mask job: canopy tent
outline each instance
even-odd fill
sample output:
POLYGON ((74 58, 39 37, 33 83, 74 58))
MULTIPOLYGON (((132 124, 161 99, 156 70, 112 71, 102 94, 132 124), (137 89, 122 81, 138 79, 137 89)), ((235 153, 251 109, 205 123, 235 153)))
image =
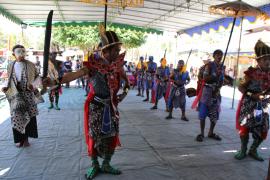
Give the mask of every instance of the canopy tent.
MULTIPOLYGON (((137 7, 127 7, 123 8, 119 7, 108 7, 108 21, 109 23, 130 25, 130 27, 140 27, 146 29, 150 28, 161 31, 184 32, 191 32, 193 27, 200 27, 210 22, 214 22, 222 18, 222 16, 209 14, 208 7, 211 5, 219 4, 223 2, 229 2, 234 0, 177 0, 169 0, 165 1, 155 0, 144 0, 144 5, 137 7)), ((55 10, 53 20, 55 23, 60 22, 67 24, 78 23, 86 24, 90 22, 96 23, 97 22, 102 22, 104 17, 104 7, 99 5, 93 4, 85 3, 80 0, 23 0, 25 1, 17 0, 0 0, 0 13, 17 23, 24 23, 28 24, 41 23, 45 22, 49 10, 55 10)), ((254 6, 259 7, 269 4, 269 0, 262 0, 258 1, 250 0, 243 0, 246 2, 254 6)), ((109 2, 117 0, 109 0, 109 2)))
MULTIPOLYGON (((208 33, 209 33, 210 29, 213 29, 217 31, 220 27, 221 26, 227 29, 232 22, 233 21, 233 17, 226 17, 228 18, 223 18, 216 20, 212 22, 207 23, 203 25, 198 26, 188 29, 185 30, 185 33, 189 34, 191 36, 196 33, 199 34, 201 34, 203 30, 204 31, 208 33)), ((266 12, 270 17, 270 4, 267 4, 259 7, 262 11, 266 12)), ((250 22, 252 23, 256 21, 256 17, 247 17, 243 18, 246 19, 250 22)), ((241 18, 238 18, 236 21, 235 25, 238 26, 241 24, 241 18)))

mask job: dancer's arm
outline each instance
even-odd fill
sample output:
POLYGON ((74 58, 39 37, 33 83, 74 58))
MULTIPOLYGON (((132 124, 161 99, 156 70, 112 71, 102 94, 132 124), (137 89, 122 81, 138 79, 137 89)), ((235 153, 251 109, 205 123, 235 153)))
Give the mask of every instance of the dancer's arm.
POLYGON ((248 91, 248 88, 247 88, 250 82, 250 78, 248 76, 244 76, 244 78, 240 83, 238 88, 239 90, 242 94, 250 96, 252 99, 258 101, 262 99, 264 94, 262 92, 258 93, 252 93, 248 91))
MULTIPOLYGON (((86 67, 84 67, 75 72, 71 72, 64 74, 62 78, 59 81, 60 84, 63 84, 74 80, 84 76, 88 74, 89 74, 89 69, 86 67)), ((53 85, 57 85, 57 82, 55 81, 53 81, 49 78, 47 78, 43 80, 43 86, 50 87, 55 86, 53 85)))
POLYGON ((75 72, 70 72, 65 74, 60 81, 61 84, 69 82, 82 77, 88 74, 89 72, 88 68, 86 67, 84 67, 75 72))
POLYGON ((127 77, 123 69, 120 73, 120 78, 124 80, 125 82, 125 86, 123 88, 123 93, 118 95, 118 102, 121 102, 126 96, 128 92, 128 91, 130 88, 129 82, 127 77))
POLYGON ((243 80, 240 81, 238 89, 239 89, 239 90, 242 94, 246 94, 247 93, 247 89, 248 85, 250 82, 249 78, 246 76, 244 76, 243 80))

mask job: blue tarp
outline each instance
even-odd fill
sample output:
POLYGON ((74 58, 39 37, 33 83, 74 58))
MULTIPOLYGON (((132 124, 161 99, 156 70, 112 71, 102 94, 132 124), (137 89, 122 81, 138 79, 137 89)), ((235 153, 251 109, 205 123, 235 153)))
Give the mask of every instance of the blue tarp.
MULTIPOLYGON (((210 29, 218 30, 220 26, 223 26, 224 28, 228 28, 229 24, 233 22, 233 18, 231 17, 227 17, 229 18, 225 18, 219 19, 215 21, 199 26, 198 26, 185 30, 185 34, 186 33, 191 36, 192 36, 196 33, 200 35, 202 34, 202 31, 209 33, 210 29)), ((262 6, 259 8, 270 15, 270 4, 262 6)), ((244 17, 250 22, 254 22, 256 21, 256 17, 244 17)), ((240 25, 241 19, 242 18, 238 18, 235 25, 238 26, 240 25)))

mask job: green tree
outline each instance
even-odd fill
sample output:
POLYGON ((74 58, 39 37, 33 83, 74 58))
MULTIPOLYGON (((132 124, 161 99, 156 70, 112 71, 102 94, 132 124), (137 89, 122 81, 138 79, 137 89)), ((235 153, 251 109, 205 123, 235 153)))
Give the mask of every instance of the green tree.
POLYGON ((8 44, 7 39, 7 35, 3 33, 3 32, 0 28, 0 49, 8 47, 7 46, 7 42, 8 44))
MULTIPOLYGON (((97 26, 89 27, 81 27, 77 26, 79 27, 62 27, 54 28, 53 31, 53 41, 58 43, 59 45, 63 46, 74 47, 78 47, 82 49, 82 50, 86 50, 93 47, 98 44, 99 40, 99 33, 98 28, 97 26)), ((124 47, 128 49, 131 48, 135 48, 140 46, 145 43, 147 35, 146 34, 142 32, 134 31, 123 29, 111 27, 109 27, 108 30, 112 30, 116 32, 123 43, 124 47)))
POLYGON ((10 34, 3 32, 4 31, 0 29, 0 49, 4 49, 7 48, 12 49, 12 47, 19 43, 19 39, 20 39, 19 37, 12 33, 10 34))

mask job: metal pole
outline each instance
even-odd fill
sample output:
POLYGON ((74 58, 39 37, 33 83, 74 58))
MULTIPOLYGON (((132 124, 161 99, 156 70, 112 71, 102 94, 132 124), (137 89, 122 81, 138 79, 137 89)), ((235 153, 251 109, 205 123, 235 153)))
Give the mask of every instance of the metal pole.
POLYGON ((21 44, 23 44, 24 33, 23 32, 23 28, 21 26, 21 44))
POLYGON ((236 17, 234 17, 232 26, 229 38, 226 49, 224 55, 222 63, 222 67, 223 66, 225 61, 228 50, 228 49, 231 39, 235 24, 236 20, 236 17))
POLYGON ((242 16, 241 23, 240 34, 239 43, 238 52, 237 59, 236 72, 234 82, 233 98, 232 101, 232 109, 234 109, 235 92, 236 90, 236 82, 238 74, 239 60, 240 54, 241 42, 242 34, 243 22, 243 18, 242 16))
POLYGON ((178 43, 177 45, 178 40, 177 42, 178 38, 178 33, 176 36, 176 41, 175 45, 176 43, 175 50, 175 55, 174 60, 174 64, 176 64, 177 55, 178 43))
POLYGON ((105 12, 104 23, 104 27, 106 31, 107 21, 107 13, 108 5, 107 7, 108 0, 106 0, 105 8, 105 12))
POLYGON ((266 180, 270 180, 270 159, 269 159, 268 172, 268 174, 266 180))

